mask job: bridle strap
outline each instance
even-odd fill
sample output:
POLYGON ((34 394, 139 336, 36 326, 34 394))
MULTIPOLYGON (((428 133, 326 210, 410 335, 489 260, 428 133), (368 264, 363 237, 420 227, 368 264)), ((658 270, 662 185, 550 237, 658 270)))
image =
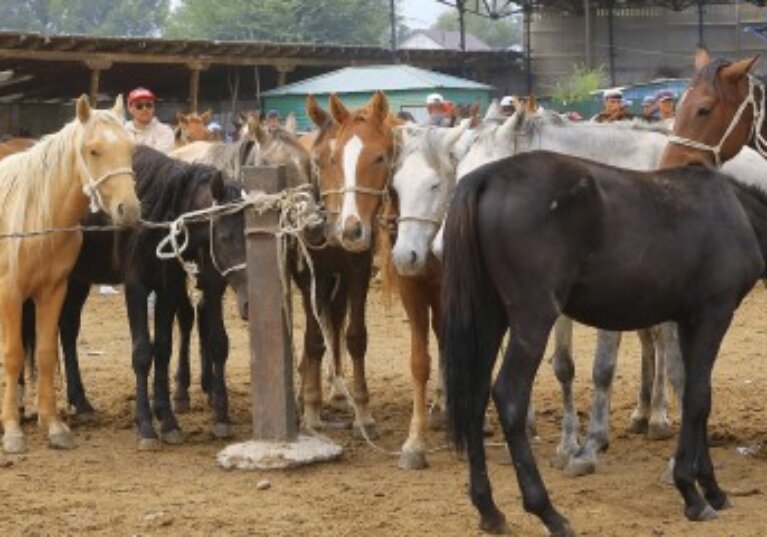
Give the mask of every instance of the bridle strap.
POLYGON ((83 187, 83 193, 90 199, 90 209, 93 214, 100 209, 107 212, 102 196, 99 189, 102 183, 117 175, 132 175, 135 179, 135 173, 132 168, 120 168, 107 172, 97 179, 93 179, 86 167, 82 170, 86 173, 87 182, 83 187))
POLYGON ((345 187, 341 189, 334 189, 322 191, 319 196, 322 198, 333 195, 342 195, 348 193, 355 193, 383 197, 387 195, 388 181, 387 182, 387 187, 381 190, 365 187, 356 186, 352 187, 345 187))
POLYGON ((720 168, 722 164, 721 157, 721 151, 724 144, 740 121, 746 109, 750 104, 753 108, 753 119, 750 132, 755 139, 756 150, 763 156, 767 157, 767 141, 762 137, 761 132, 765 119, 765 87, 753 76, 749 74, 749 91, 747 96, 740 105, 718 144, 714 146, 672 134, 668 138, 670 143, 675 143, 703 151, 709 151, 713 153, 716 167, 720 168), (755 91, 758 85, 761 92, 761 102, 757 103, 755 91))
POLYGON ((396 218, 397 223, 412 221, 424 223, 428 223, 436 225, 438 227, 442 226, 442 221, 434 218, 424 217, 412 215, 399 216, 401 217, 396 218))

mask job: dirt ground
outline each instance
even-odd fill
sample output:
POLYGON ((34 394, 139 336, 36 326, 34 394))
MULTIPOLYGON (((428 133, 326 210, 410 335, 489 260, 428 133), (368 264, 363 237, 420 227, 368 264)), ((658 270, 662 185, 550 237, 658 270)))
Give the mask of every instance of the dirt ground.
MULTIPOLYGON (((210 416, 199 388, 195 354, 192 412, 179 417, 188 438, 184 446, 167 446, 159 453, 137 453, 132 421, 134 381, 130 365, 130 340, 121 296, 99 296, 95 291, 85 311, 80 345, 83 374, 89 396, 99 414, 96 423, 75 427, 78 447, 66 453, 47 449, 43 434, 33 425, 26 426, 30 450, 25 456, 0 457, 0 535, 313 535, 351 536, 366 535, 478 535, 477 516, 466 495, 467 467, 448 450, 429 455, 430 468, 415 473, 398 470, 395 459, 378 453, 343 429, 328 434, 346 450, 341 461, 283 473, 226 472, 217 467, 214 456, 226 444, 209 438, 210 416), (268 490, 258 491, 255 484, 266 478, 272 484, 268 490)), ((737 448, 755 446, 767 439, 767 414, 763 393, 767 378, 764 351, 767 347, 766 293, 760 286, 745 300, 726 339, 715 370, 712 455, 723 487, 731 493, 735 508, 702 525, 685 521, 679 493, 659 480, 675 442, 653 442, 625 433, 637 389, 639 366, 637 337, 626 335, 621 352, 612 406, 612 443, 595 475, 576 479, 564 476, 549 465, 557 442, 561 413, 559 388, 549 364, 542 365, 534 394, 541 440, 534 447, 545 480, 555 502, 580 535, 609 536, 755 536, 767 533, 767 459, 741 454, 737 448)), ((410 412, 409 332, 399 303, 387 311, 376 289, 369 302, 369 378, 373 415, 377 419, 383 447, 397 450, 406 437, 410 412)), ((226 319, 232 341, 228 380, 237 438, 249 437, 249 396, 247 335, 230 299, 226 319)), ((523 511, 513 470, 504 449, 489 447, 489 469, 497 501, 517 535, 545 535, 541 524, 523 511)), ((591 364, 595 342, 594 329, 576 328, 577 402, 584 414, 589 409, 591 364)), ((444 434, 430 431, 431 447, 444 445, 444 434)), ((301 326, 294 335, 301 341, 301 326)))

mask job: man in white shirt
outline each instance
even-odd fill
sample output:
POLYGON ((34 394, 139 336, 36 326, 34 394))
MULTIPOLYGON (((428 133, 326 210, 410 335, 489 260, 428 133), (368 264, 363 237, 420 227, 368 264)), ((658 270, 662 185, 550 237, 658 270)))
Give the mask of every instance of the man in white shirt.
POLYGON ((136 143, 146 145, 167 154, 175 148, 175 141, 173 131, 171 127, 160 122, 155 116, 155 105, 156 97, 151 91, 145 88, 139 87, 130 92, 127 99, 129 113, 132 119, 126 122, 127 129, 133 136, 136 143))

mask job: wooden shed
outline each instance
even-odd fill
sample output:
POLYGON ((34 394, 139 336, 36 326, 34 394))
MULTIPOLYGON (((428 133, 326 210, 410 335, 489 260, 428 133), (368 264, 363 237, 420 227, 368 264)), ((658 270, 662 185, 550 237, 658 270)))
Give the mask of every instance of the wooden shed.
POLYGON ((392 112, 410 111, 418 121, 425 119, 425 102, 428 95, 437 91, 446 99, 458 104, 470 104, 479 101, 484 109, 488 104, 493 86, 403 64, 348 67, 281 87, 262 93, 264 110, 277 110, 283 118, 292 112, 298 120, 299 129, 306 130, 312 127, 305 110, 306 96, 313 93, 322 105, 326 106, 330 93, 337 93, 350 108, 362 107, 377 89, 386 92, 392 112))

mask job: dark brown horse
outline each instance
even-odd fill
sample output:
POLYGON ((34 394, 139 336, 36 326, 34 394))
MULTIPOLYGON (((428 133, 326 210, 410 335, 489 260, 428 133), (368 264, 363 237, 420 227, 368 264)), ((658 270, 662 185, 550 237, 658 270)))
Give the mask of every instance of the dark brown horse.
POLYGON ((468 450, 471 499, 481 515, 481 528, 492 533, 508 533, 505 518, 493 501, 482 439, 483 416, 490 396, 493 366, 504 334, 510 332, 509 344, 491 392, 515 467, 525 509, 537 515, 554 536, 574 535, 567 520, 553 507, 539 473, 524 429, 533 382, 555 319, 562 313, 580 322, 608 330, 634 330, 669 321, 677 322, 686 374, 681 427, 673 479, 685 502, 685 515, 691 520, 707 520, 731 504, 716 480, 708 446, 707 425, 711 404, 711 372, 723 337, 740 302, 764 273, 767 250, 767 185, 746 186, 702 166, 689 166, 648 173, 633 172, 549 152, 538 151, 494 162, 475 171, 460 183, 448 213, 445 234, 442 350, 447 372, 446 386, 449 424, 456 447, 468 450))

